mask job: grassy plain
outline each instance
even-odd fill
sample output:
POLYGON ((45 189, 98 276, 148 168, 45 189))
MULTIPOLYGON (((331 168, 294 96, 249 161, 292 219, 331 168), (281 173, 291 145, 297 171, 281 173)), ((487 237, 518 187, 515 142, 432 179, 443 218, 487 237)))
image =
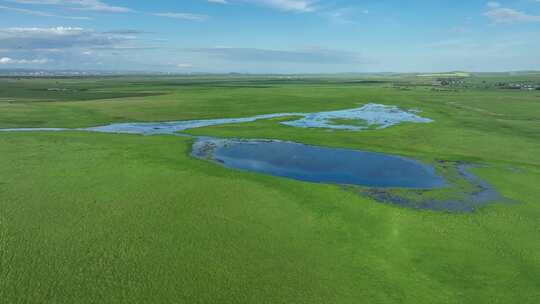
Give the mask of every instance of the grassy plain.
POLYGON ((539 303, 540 291, 540 91, 503 90, 494 88, 494 82, 521 80, 540 81, 537 75, 472 75, 463 86, 435 91, 425 77, 387 75, 375 77, 221 77, 110 77, 98 78, 0 79, 0 127, 84 127, 116 122, 238 117, 281 112, 337 110, 373 102, 423 110, 421 115, 436 120, 431 124, 406 124, 387 129, 358 132, 302 129, 281 125, 278 119, 190 130, 191 134, 249 138, 275 138, 327 146, 346 147, 404 155, 427 161, 438 159, 473 162, 488 165, 475 171, 516 204, 494 204, 468 215, 406 209, 373 201, 337 186, 314 184, 231 170, 189 157, 191 139, 181 137, 124 135, 71 132, 0 133, 0 298, 7 303, 408 303, 539 303))

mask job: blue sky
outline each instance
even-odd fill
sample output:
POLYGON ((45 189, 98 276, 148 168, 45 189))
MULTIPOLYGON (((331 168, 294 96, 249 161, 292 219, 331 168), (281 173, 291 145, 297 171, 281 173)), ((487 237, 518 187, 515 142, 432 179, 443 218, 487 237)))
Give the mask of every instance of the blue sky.
POLYGON ((0 0, 0 68, 27 68, 93 70, 131 70, 164 71, 181 73, 200 72, 297 73, 380 72, 428 72, 457 70, 480 71, 540 70, 540 0, 487 1, 365 0, 160 0, 153 1, 87 0, 0 0))

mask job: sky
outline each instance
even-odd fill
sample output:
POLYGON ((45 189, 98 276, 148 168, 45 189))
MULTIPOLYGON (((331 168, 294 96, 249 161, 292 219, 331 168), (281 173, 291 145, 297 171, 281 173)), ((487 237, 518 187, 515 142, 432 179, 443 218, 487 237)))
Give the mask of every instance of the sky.
POLYGON ((35 69, 131 71, 156 71, 178 73, 292 73, 436 72, 461 70, 483 72, 495 71, 540 70, 540 0, 477 1, 471 0, 207 0, 0 0, 0 69, 28 68, 35 69))

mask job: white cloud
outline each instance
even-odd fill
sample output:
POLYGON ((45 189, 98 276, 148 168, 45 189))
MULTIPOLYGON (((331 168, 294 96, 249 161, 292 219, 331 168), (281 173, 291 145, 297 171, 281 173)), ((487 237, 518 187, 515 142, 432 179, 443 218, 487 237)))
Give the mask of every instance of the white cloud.
POLYGON ((365 17, 365 16, 370 14, 370 11, 366 9, 362 9, 354 7, 344 7, 335 9, 332 10, 328 10, 320 13, 320 15, 328 19, 333 22, 340 24, 354 24, 358 20, 365 17))
POLYGON ((180 63, 182 64, 177 64, 176 67, 180 69, 188 69, 193 68, 193 65, 185 63, 180 63))
POLYGON ((217 47, 215 48, 202 48, 186 49, 185 51, 203 55, 231 62, 258 62, 268 63, 272 62, 293 63, 337 64, 365 64, 370 62, 355 52, 327 49, 319 47, 314 47, 298 50, 277 50, 267 49, 245 48, 237 48, 217 47))
POLYGON ((9 57, 3 57, 1 58, 0 59, 0 65, 17 64, 44 64, 48 62, 50 60, 44 59, 34 59, 30 60, 26 59, 13 59, 9 57))
POLYGON ((315 11, 316 9, 314 1, 310 0, 243 0, 246 2, 251 2, 257 4, 263 5, 286 11, 309 12, 315 11))
MULTIPOLYGON (((91 29, 79 27, 53 27, 49 28, 31 27, 17 27, 15 28, 0 28, 0 57, 10 58, 4 60, 4 65, 22 65, 27 66, 40 64, 55 69, 93 69, 98 67, 100 62, 104 63, 101 68, 110 69, 131 69, 135 66, 146 69, 155 69, 147 62, 156 56, 156 63, 171 58, 161 55, 161 45, 138 35, 140 31, 123 29, 105 31, 101 32, 91 29), (41 59, 46 57, 48 61, 41 59)), ((172 69, 176 64, 172 64, 167 68, 172 69)))
POLYGON ((540 22, 540 15, 534 15, 528 14, 524 12, 509 8, 503 7, 497 2, 488 2, 487 4, 488 10, 483 14, 495 23, 503 23, 510 24, 508 23, 527 22, 540 22))
POLYGON ((9 1, 21 4, 26 4, 49 5, 55 5, 66 6, 81 10, 93 11, 115 13, 121 13, 132 12, 131 8, 110 5, 103 2, 99 0, 11 0, 9 1))
POLYGON ((0 28, 0 44, 4 49, 25 50, 64 49, 69 48, 92 47, 107 47, 116 46, 133 40, 137 37, 130 35, 125 35, 109 33, 103 33, 78 27, 63 27, 41 28, 34 27, 32 28, 16 27, 14 28, 0 28))
POLYGON ((162 17, 177 19, 183 20, 196 21, 203 21, 207 20, 210 16, 198 14, 184 13, 164 12, 162 13, 154 13, 151 15, 162 17))
POLYGON ((249 3, 268 7, 284 11, 307 12, 312 12, 316 10, 315 4, 315 0, 206 0, 211 3, 228 4, 233 1, 240 2, 249 3))
POLYGON ((33 10, 19 8, 11 7, 0 5, 0 10, 12 11, 25 14, 36 16, 47 17, 51 17, 67 19, 76 20, 90 20, 92 19, 88 17, 70 16, 62 16, 45 12, 33 10))

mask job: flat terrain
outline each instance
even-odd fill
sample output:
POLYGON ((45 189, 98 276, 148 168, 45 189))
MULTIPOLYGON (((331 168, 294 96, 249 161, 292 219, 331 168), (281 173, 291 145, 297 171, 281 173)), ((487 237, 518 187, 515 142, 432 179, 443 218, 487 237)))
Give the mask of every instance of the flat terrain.
POLYGON ((409 209, 377 202, 339 186, 314 184, 228 169, 189 157, 192 141, 189 137, 103 134, 70 131, 54 133, 40 132, 0 134, 0 303, 475 303, 539 303, 540 297, 540 90, 505 90, 497 83, 540 82, 539 75, 473 74, 457 86, 432 86, 433 79, 411 75, 282 77, 278 76, 42 78, 0 78, 0 128, 33 127, 88 127, 117 122, 161 121, 252 116, 258 114, 336 110, 357 107, 370 102, 421 110, 421 115, 435 120, 430 124, 404 124, 386 129, 360 132, 294 128, 280 124, 283 118, 195 129, 189 134, 242 138, 274 138, 324 146, 343 147, 402 155, 430 163, 439 160, 483 164, 473 171, 514 202, 492 204, 472 213, 460 214, 409 209))

